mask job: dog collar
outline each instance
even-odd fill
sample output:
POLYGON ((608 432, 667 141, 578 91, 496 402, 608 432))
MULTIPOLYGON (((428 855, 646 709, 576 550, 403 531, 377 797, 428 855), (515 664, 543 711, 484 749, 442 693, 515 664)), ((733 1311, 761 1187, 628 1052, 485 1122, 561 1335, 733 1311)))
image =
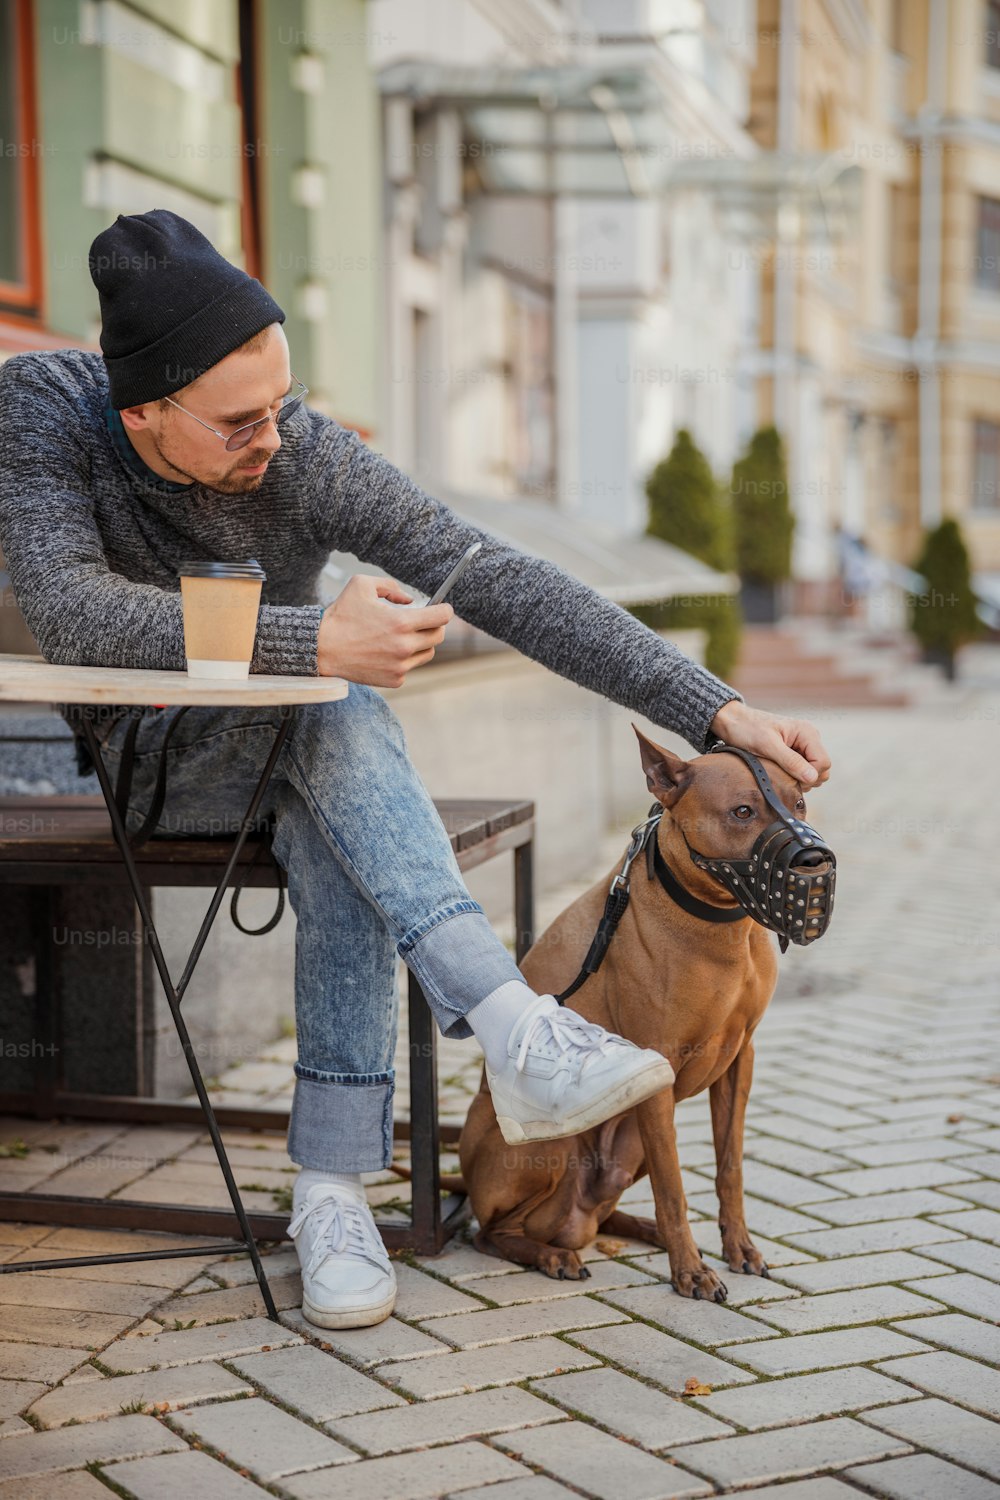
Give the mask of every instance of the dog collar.
POLYGON ((693 916, 713 923, 722 924, 747 920, 750 914, 741 907, 719 907, 701 900, 685 888, 669 868, 660 851, 657 839, 652 837, 647 844, 647 872, 650 879, 655 876, 664 889, 677 905, 693 916))

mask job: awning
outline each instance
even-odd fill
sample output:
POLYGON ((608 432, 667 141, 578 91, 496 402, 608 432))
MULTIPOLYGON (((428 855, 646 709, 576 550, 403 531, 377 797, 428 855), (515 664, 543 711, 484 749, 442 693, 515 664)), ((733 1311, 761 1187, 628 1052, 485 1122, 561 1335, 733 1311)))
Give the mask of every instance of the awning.
POLYGON ((661 89, 646 69, 622 64, 520 68, 454 65, 409 59, 389 66, 377 74, 378 87, 385 97, 408 97, 418 108, 451 108, 460 114, 468 168, 474 170, 482 191, 508 194, 647 197, 658 190, 671 161, 673 136, 661 89))
POLYGON ((854 238, 859 232, 863 175, 859 165, 842 152, 790 152, 764 151, 748 162, 722 156, 678 161, 673 164, 667 186, 676 189, 688 187, 710 193, 746 233, 788 239, 800 234, 827 242, 854 238))
MULTIPOLYGON (((717 572, 681 550, 655 538, 642 535, 623 536, 592 521, 580 519, 538 500, 500 500, 439 493, 439 497, 463 518, 522 551, 553 562, 596 591, 623 606, 655 602, 680 596, 735 593, 740 584, 736 575, 717 572)), ((360 562, 350 554, 332 553, 323 575, 332 599, 351 574, 361 572, 380 576, 383 570, 360 562)), ((442 558, 442 576, 450 560, 442 558)))

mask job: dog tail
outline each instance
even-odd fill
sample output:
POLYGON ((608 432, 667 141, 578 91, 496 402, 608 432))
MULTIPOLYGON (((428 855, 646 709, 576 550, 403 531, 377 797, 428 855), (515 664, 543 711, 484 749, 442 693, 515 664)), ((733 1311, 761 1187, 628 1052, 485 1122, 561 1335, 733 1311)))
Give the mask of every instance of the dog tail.
MULTIPOLYGON (((441 1173, 439 1178, 441 1187, 449 1191, 467 1193, 468 1190, 463 1176, 459 1173, 441 1173)), ((407 1181, 412 1181, 412 1169, 393 1162, 389 1169, 407 1181)))

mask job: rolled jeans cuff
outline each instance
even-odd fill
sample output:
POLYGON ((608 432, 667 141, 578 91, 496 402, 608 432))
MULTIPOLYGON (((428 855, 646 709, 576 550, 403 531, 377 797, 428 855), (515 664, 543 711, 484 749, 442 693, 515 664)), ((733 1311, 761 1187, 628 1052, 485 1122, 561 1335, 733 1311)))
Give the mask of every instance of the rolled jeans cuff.
POLYGON ((296 1080, 290 1117, 287 1149, 291 1160, 301 1167, 340 1173, 374 1171, 387 1167, 392 1161, 394 1072, 348 1075, 322 1073, 295 1065, 296 1080))
POLYGON ((514 959, 498 939, 479 904, 471 899, 458 901, 440 909, 406 933, 397 946, 398 953, 418 981, 430 1009, 442 1033, 449 1038, 466 1038, 474 1034, 464 1015, 505 982, 523 979, 514 959))

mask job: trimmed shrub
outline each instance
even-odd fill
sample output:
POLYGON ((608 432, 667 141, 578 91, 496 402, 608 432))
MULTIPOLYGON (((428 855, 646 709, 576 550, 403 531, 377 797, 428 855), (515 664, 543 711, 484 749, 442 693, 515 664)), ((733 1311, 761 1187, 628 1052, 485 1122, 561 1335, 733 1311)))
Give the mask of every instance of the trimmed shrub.
MULTIPOLYGON (((687 430, 680 429, 668 456, 654 468, 645 486, 650 505, 647 533, 679 548, 720 572, 734 570, 733 526, 729 496, 717 482, 709 464, 687 430)), ((632 608, 632 613, 652 629, 666 632, 694 629, 706 632, 705 666, 721 678, 731 673, 739 654, 743 617, 736 595, 689 595, 632 608)))
POLYGON ((941 662, 949 676, 953 675, 955 654, 960 647, 978 636, 983 631, 976 610, 968 552, 958 523, 953 517, 926 531, 921 552, 913 567, 926 579, 927 591, 910 597, 910 629, 922 646, 926 657, 941 662))
POLYGON ((705 666, 719 677, 727 678, 738 660, 742 631, 742 614, 737 595, 706 595, 681 597, 649 605, 634 606, 630 612, 651 628, 658 631, 701 630, 706 633, 705 666))
POLYGON ((720 571, 729 571, 733 566, 732 533, 729 507, 706 459, 685 429, 680 429, 669 455, 654 468, 646 483, 649 506, 647 533, 673 545, 720 571))
POLYGON ((731 487, 736 567, 744 581, 762 584, 778 584, 791 576, 792 540, 795 522, 790 504, 784 450, 780 435, 774 425, 757 430, 745 456, 734 464, 731 487))

